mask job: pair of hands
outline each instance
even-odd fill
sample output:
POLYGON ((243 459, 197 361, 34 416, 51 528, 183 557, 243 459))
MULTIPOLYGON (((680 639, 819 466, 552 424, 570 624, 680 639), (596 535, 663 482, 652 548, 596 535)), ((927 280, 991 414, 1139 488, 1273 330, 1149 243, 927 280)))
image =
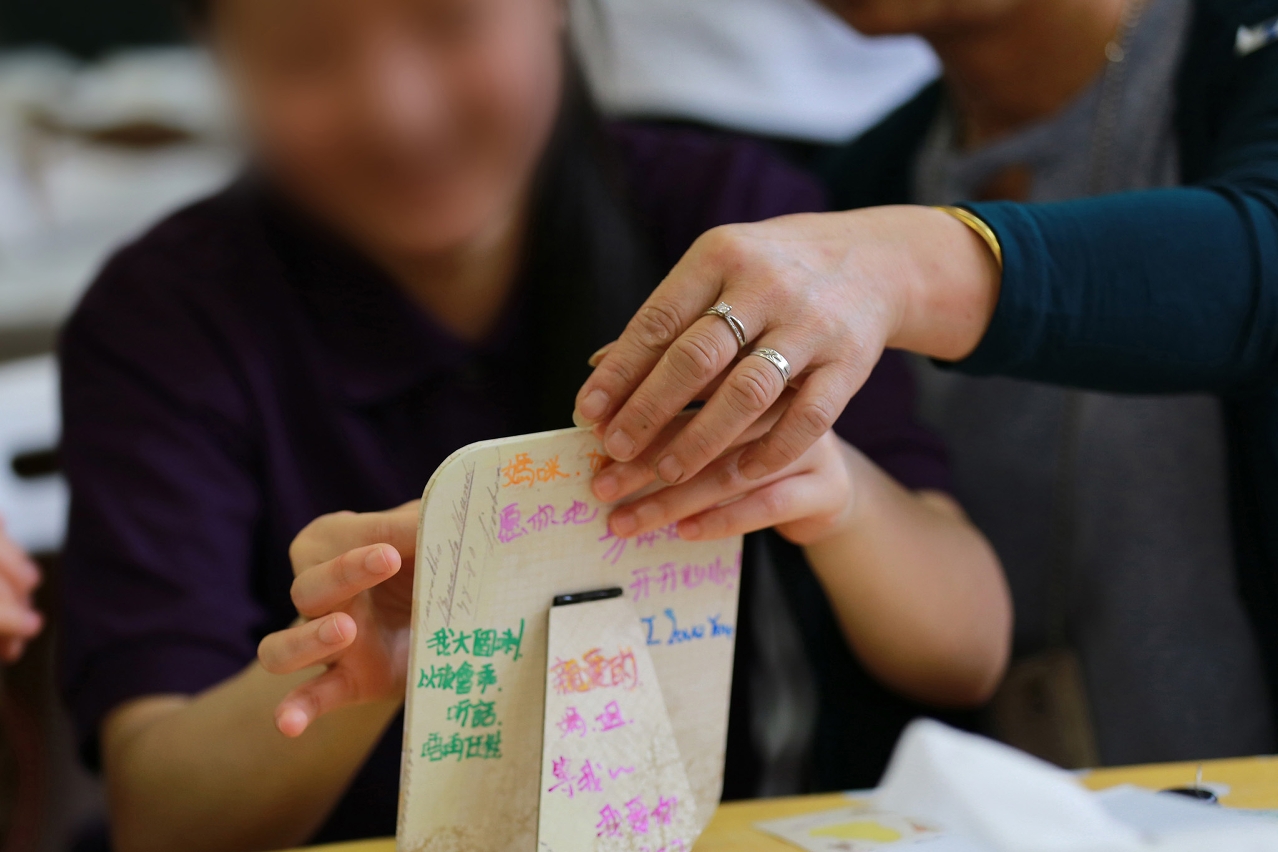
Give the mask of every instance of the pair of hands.
MULTIPOLYGON (((403 698, 408 665, 413 573, 403 567, 414 563, 420 502, 416 501, 388 512, 358 514, 346 512, 320 517, 299 533, 289 552, 296 576, 290 593, 301 618, 293 627, 268 635, 259 645, 259 661, 268 672, 284 675, 321 665, 327 670, 294 689, 275 709, 276 728, 294 738, 324 714, 348 705, 403 698)), ((681 538, 715 539, 772 526, 800 544, 828 535, 848 524, 852 509, 852 481, 843 455, 846 445, 830 432, 786 470, 757 482, 742 478, 738 466, 742 448, 730 452, 685 484, 665 489, 614 512, 610 522, 615 533, 628 537, 678 521, 681 538)), ((607 468, 615 487, 630 494, 653 481, 652 469, 641 460, 607 468)))
MULTIPOLYGON (((639 311, 619 340, 597 356, 596 370, 580 391, 574 420, 594 427, 615 462, 597 475, 591 487, 602 502, 620 502, 660 478, 668 487, 613 511, 609 525, 624 538, 677 523, 682 539, 715 539, 771 527, 799 544, 810 544, 855 522, 856 501, 846 445, 829 431, 855 391, 859 389, 889 344, 943 358, 963 357, 979 342, 997 301, 997 270, 979 238, 944 213, 914 206, 833 214, 811 214, 716 229, 701 238, 639 311), (732 305, 756 347, 775 348, 791 362, 795 379, 788 388, 775 366, 742 350, 726 321, 703 313, 720 300, 732 305), (692 417, 679 415, 695 399, 708 400, 692 417)), ((277 708, 276 724, 285 735, 298 736, 320 715, 343 706, 404 695, 411 605, 411 573, 401 569, 415 559, 417 503, 390 512, 325 516, 300 533, 292 549, 294 601, 305 622, 263 639, 258 655, 265 669, 280 675, 323 664, 327 671, 293 691, 277 708)))
POLYGON ((23 550, 6 535, 2 522, 0 522, 0 660, 6 663, 17 662, 29 642, 37 636, 43 625, 43 619, 34 607, 32 596, 41 579, 39 569, 23 550))

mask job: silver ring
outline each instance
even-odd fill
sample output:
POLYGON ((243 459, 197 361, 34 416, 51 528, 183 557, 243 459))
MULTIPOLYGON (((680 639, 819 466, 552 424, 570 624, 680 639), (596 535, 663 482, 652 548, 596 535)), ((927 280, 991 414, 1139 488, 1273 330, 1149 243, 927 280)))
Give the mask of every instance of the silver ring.
POLYGON ((769 362, 780 372, 784 383, 788 385, 791 379, 792 373, 792 369, 790 364, 787 359, 774 349, 768 348, 759 348, 749 354, 759 357, 769 362))
POLYGON ((746 348, 748 340, 744 326, 738 318, 732 314, 732 307, 724 302, 720 302, 708 311, 703 316, 716 316, 726 321, 732 330, 739 344, 739 349, 746 348))

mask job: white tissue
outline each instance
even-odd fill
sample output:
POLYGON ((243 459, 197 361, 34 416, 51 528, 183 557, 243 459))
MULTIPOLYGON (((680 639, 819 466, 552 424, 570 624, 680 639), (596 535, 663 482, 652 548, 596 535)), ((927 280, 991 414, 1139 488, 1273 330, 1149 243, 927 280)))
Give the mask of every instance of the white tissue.
POLYGON ((1130 787, 1098 795, 1087 791, 1073 775, 1006 746, 929 721, 917 721, 908 728, 901 739, 874 803, 882 810, 907 815, 999 852, 1274 852, 1278 849, 1278 822, 1130 787))

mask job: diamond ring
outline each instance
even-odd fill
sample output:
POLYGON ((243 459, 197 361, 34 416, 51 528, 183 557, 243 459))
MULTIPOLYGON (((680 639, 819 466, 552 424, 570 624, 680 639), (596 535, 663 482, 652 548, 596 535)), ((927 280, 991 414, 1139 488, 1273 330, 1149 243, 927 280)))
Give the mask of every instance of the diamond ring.
POLYGON ((703 316, 716 316, 727 322, 738 342, 740 350, 746 347, 748 340, 744 325, 732 312, 732 307, 725 302, 720 302, 708 311, 703 316))

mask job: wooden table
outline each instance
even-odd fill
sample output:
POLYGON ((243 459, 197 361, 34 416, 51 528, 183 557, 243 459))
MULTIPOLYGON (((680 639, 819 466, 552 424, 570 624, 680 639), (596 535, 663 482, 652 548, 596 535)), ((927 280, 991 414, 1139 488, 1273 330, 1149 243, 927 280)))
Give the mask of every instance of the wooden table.
MULTIPOLYGON (((695 852, 793 852, 795 848, 756 830, 753 825, 760 821, 788 817, 834 808, 847 801, 840 793, 813 796, 731 803, 721 806, 695 847, 695 852)), ((1247 808, 1278 809, 1278 756, 1204 762, 1203 783, 1227 785, 1229 789, 1221 802, 1228 806, 1247 808)), ((1199 763, 1185 763, 1111 769, 1093 770, 1082 779, 1089 788, 1099 790, 1124 784, 1131 784, 1156 790, 1193 784, 1199 763)), ((325 852, 394 852, 394 840, 386 839, 324 847, 325 852)))

